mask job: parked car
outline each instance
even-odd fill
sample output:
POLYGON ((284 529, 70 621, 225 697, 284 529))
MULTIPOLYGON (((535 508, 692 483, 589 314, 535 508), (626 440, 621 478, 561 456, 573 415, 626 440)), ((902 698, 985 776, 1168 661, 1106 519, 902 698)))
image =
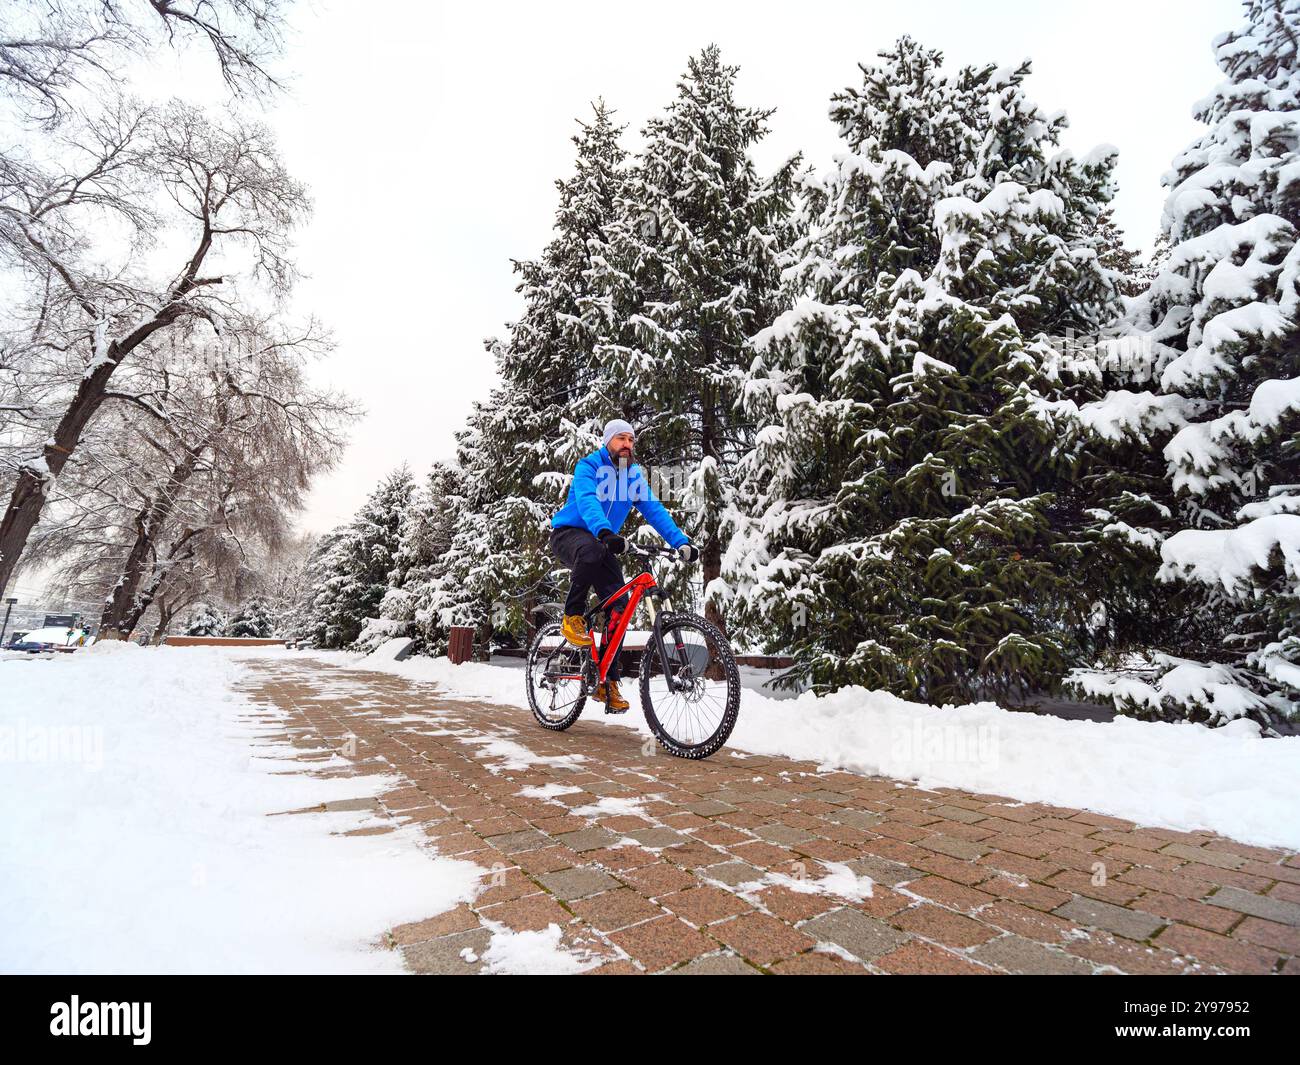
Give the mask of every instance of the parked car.
POLYGON ((64 627, 45 627, 27 633, 18 641, 11 645, 11 649, 33 653, 55 651, 70 652, 87 643, 88 635, 84 629, 64 627))

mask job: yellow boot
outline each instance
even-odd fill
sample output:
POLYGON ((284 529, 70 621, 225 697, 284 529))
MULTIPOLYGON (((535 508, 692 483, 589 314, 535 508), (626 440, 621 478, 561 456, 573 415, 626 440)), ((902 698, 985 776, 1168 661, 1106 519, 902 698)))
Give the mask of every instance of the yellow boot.
POLYGON ((588 632, 584 618, 580 615, 565 615, 562 624, 562 634, 571 645, 579 647, 590 647, 594 641, 588 632))
POLYGON ((606 713, 623 713, 631 706, 619 691, 617 681, 610 680, 597 685, 592 696, 598 701, 604 702, 606 706, 606 713))

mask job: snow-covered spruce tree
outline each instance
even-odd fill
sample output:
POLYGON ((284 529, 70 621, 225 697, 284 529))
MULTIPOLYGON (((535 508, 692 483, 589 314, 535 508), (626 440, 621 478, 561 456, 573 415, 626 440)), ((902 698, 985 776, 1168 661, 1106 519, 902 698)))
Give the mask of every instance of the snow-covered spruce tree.
POLYGON ((313 638, 318 647, 350 647, 359 637, 368 619, 378 617, 398 548, 403 513, 409 505, 415 482, 405 464, 383 479, 348 525, 323 538, 317 555, 307 567, 314 580, 311 606, 313 638))
POLYGON ((1123 296, 1137 296, 1145 287, 1144 266, 1141 254, 1128 246, 1125 233, 1114 220, 1112 210, 1108 208, 1100 217, 1098 225, 1101 235, 1101 245, 1099 255, 1102 266, 1114 273, 1116 286, 1123 296))
POLYGON ((275 623, 268 605, 261 596, 253 596, 231 617, 225 628, 223 635, 230 637, 266 639, 275 635, 275 623))
POLYGON ((461 513, 460 471, 452 465, 435 462, 424 482, 415 488, 401 517, 394 560, 377 618, 369 620, 354 645, 358 650, 370 651, 389 639, 408 636, 414 638, 418 650, 443 649, 448 631, 432 604, 441 598, 454 532, 461 513))
MULTIPOLYGON (((597 347, 610 404, 601 414, 625 417, 638 427, 638 457, 656 483, 655 469, 672 475, 658 478, 656 487, 701 551, 705 584, 719 577, 723 545, 720 522, 734 491, 734 466, 752 445, 752 433, 735 413, 736 373, 749 363, 746 339, 772 322, 783 306, 777 257, 789 240, 790 203, 797 158, 789 161, 767 180, 760 176, 749 154, 766 134, 771 111, 740 106, 734 95, 737 67, 724 64, 715 45, 690 59, 675 100, 643 129, 645 145, 631 166, 607 256, 594 271, 604 290, 598 305, 617 332, 614 339, 597 347)), ((724 622, 715 598, 705 608, 713 621, 724 622)))
POLYGON ((1195 109, 1207 132, 1179 156, 1163 181, 1170 187, 1162 222, 1169 249, 1163 266, 1120 323, 1124 339, 1150 354, 1135 379, 1141 385, 1150 371, 1155 385, 1141 395, 1151 416, 1117 425, 1085 407, 1095 424, 1143 438, 1164 459, 1177 501, 1175 529, 1162 540, 1160 577, 1181 592, 1188 623, 1183 640, 1162 646, 1152 669, 1140 674, 1080 670, 1072 679, 1086 692, 1112 698, 1121 712, 1169 720, 1182 718, 1218 725, 1246 715, 1262 723, 1275 715, 1294 719, 1300 711, 1300 330, 1300 12, 1299 0, 1251 0, 1245 26, 1217 38, 1213 48, 1227 79, 1195 109))
POLYGON ((538 606, 556 597, 555 561, 549 554, 549 519, 562 504, 576 460, 599 446, 599 427, 611 412, 596 348, 614 331, 593 288, 593 264, 606 260, 607 240, 623 178, 624 154, 611 111, 598 101, 593 118, 573 139, 578 152, 573 176, 556 182, 559 195, 553 238, 539 259, 515 263, 526 308, 505 340, 488 342, 501 380, 486 402, 476 404, 465 428, 458 435, 458 462, 463 473, 464 500, 453 543, 446 557, 439 612, 457 623, 477 626, 480 640, 529 636, 538 606))
POLYGON ((413 495, 402 520, 394 566, 389 577, 389 586, 382 601, 379 621, 367 627, 367 644, 373 645, 396 636, 412 636, 418 649, 421 653, 439 654, 445 651, 454 605, 460 601, 451 554, 454 535, 464 511, 465 498, 462 471, 454 465, 435 462, 423 485, 413 495))
POLYGON ((1052 403, 1088 385, 1065 372, 1052 338, 1096 330, 1116 309, 1115 277, 1100 262, 1099 220, 1111 195, 1112 148, 1078 159, 1058 147, 1065 117, 1044 115, 1023 94, 1029 68, 969 67, 945 76, 940 55, 905 37, 863 72, 863 86, 834 96, 831 114, 849 148, 827 172, 800 180, 806 235, 794 249, 786 275, 799 302, 753 340, 754 359, 745 384, 745 408, 758 427, 757 446, 744 465, 747 505, 730 512, 725 588, 746 633, 797 657, 789 681, 807 681, 820 690, 858 683, 935 701, 979 697, 1051 685, 1065 669, 1075 634, 1086 629, 1089 600, 1075 575, 1083 545, 1066 533, 1083 521, 1069 457, 1060 452, 1052 403))
POLYGON ((209 603, 198 603, 194 607, 183 635, 190 636, 220 636, 225 630, 225 617, 209 603))
POLYGON ((281 630, 287 638, 308 641, 318 647, 337 647, 341 645, 330 627, 336 583, 335 578, 342 570, 342 557, 348 534, 348 526, 339 526, 317 537, 305 563, 295 601, 282 618, 281 630))

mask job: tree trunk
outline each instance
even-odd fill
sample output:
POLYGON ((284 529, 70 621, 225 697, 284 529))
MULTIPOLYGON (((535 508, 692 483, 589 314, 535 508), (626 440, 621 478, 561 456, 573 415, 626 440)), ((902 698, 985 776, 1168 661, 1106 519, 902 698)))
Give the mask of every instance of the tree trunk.
POLYGON ((125 563, 120 577, 109 596, 100 620, 100 639, 128 639, 142 611, 138 609, 137 593, 143 577, 148 556, 153 547, 152 531, 147 524, 147 512, 137 524, 137 536, 125 563))
POLYGON ((0 596, 7 588, 26 543, 42 512, 48 489, 61 472, 89 421, 102 404, 107 383, 118 363, 115 344, 107 359, 81 381, 73 398, 41 454, 44 470, 26 465, 20 466, 16 483, 0 526, 0 596))
MULTIPOLYGON (((123 639, 127 638, 160 593, 162 587, 177 564, 193 557, 193 548, 188 546, 196 530, 187 530, 172 546, 164 559, 155 559, 147 582, 142 583, 143 571, 135 581, 135 590, 129 599, 122 595, 123 608, 121 614, 113 621, 110 631, 121 633, 106 638, 123 639)), ((105 631, 105 623, 101 623, 101 631, 105 631)), ((106 616, 112 603, 106 608, 106 616)))
MULTIPOLYGON (((707 500, 704 508, 705 520, 701 529, 701 560, 704 589, 707 590, 709 583, 721 575, 722 546, 720 536, 718 505, 721 501, 707 500)), ((719 480, 724 475, 722 449, 719 445, 714 389, 707 381, 702 388, 701 448, 702 456, 714 459, 719 480)), ((717 626, 725 636, 727 632, 725 616, 715 603, 706 598, 704 610, 705 618, 717 626)))
POLYGON ((175 608, 169 604, 165 597, 159 597, 159 619, 150 642, 156 646, 161 644, 175 613, 175 608))
MULTIPOLYGON (((111 594, 101 617, 101 633, 108 639, 127 638, 151 603, 165 575, 165 570, 161 575, 156 547, 158 536, 171 516, 181 491, 195 471, 199 458, 207 446, 206 442, 201 445, 185 449, 185 457, 172 468, 166 482, 136 518, 137 535, 125 562, 122 573, 111 594), (150 557, 154 559, 148 594, 140 594, 150 557)), ((169 563, 189 538, 188 534, 173 546, 168 559, 169 563)))

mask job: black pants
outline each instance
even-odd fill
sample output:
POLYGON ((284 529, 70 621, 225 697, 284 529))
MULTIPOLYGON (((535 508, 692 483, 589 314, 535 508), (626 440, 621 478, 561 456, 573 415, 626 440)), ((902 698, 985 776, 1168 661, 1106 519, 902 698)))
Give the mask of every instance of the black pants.
MULTIPOLYGON (((564 607, 564 615, 581 615, 586 611, 589 592, 594 589, 602 602, 626 583, 621 566, 617 558, 594 536, 584 528, 563 526, 552 529, 550 548, 555 557, 572 570, 571 586, 564 607)), ((613 658, 607 677, 615 681, 621 677, 621 649, 613 658)), ((611 605, 611 611, 621 611, 626 607, 628 600, 626 595, 611 605)))

